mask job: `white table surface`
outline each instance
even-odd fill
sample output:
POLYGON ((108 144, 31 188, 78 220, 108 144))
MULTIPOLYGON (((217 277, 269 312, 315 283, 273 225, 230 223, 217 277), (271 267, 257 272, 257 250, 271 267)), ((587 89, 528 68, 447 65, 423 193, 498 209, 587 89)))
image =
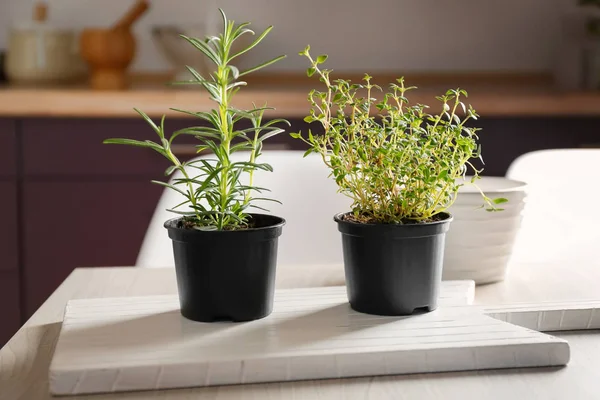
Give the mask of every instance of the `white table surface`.
MULTIPOLYGON (((600 399, 600 331, 578 331, 557 334, 571 343, 571 361, 567 367, 469 372, 312 381, 203 388, 92 396, 89 400, 128 399, 383 399, 527 399, 560 400, 600 399)), ((177 293, 173 269, 148 269, 125 267, 113 268, 79 269, 74 271, 6 345, 0 351, 0 399, 20 399, 35 400, 52 398, 48 392, 48 368, 60 328, 64 307, 68 299, 83 298, 154 295, 177 293)), ((517 302, 600 299, 600 263, 597 258, 581 255, 575 259, 555 264, 522 264, 513 266, 506 281, 476 288, 476 304, 504 304, 517 302)), ((281 270, 278 276, 278 287, 332 286, 342 284, 343 272, 341 266, 281 270)))

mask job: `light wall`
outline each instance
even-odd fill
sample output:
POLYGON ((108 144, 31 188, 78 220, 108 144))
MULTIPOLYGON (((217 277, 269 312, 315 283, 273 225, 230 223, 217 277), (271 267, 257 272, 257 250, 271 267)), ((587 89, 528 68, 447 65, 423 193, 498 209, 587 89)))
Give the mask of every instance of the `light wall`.
MULTIPOLYGON (((306 66, 305 60, 296 54, 308 43, 319 53, 328 53, 330 57, 329 68, 352 71, 403 70, 438 71, 479 70, 539 71, 552 69, 555 58, 555 47, 560 34, 561 18, 566 0, 276 0, 154 0, 149 11, 135 28, 139 41, 139 52, 133 66, 135 70, 156 71, 169 67, 155 47, 150 36, 150 28, 157 24, 203 22, 208 15, 217 16, 216 7, 220 6, 236 21, 251 21, 258 30, 272 23, 276 27, 263 45, 255 49, 245 60, 245 64, 250 64, 284 53, 289 57, 272 68, 282 70, 303 70, 306 66)), ((59 25, 79 28, 110 24, 132 4, 132 0, 49 0, 51 19, 59 25)), ((29 20, 33 2, 29 0, 0 0, 0 48, 5 47, 8 27, 13 21, 29 20)))

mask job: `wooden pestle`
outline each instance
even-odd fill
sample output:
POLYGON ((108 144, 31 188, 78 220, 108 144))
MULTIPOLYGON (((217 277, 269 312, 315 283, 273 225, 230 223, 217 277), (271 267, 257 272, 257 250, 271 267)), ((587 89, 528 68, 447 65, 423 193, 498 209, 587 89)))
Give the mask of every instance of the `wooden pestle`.
POLYGON ((46 21, 47 19, 48 9, 46 4, 41 2, 37 2, 34 8, 33 19, 33 20, 37 22, 42 23, 46 21))
POLYGON ((147 10, 149 6, 147 0, 140 0, 115 24, 107 29, 87 29, 82 32, 81 39, 81 54, 91 68, 90 84, 93 89, 104 90, 119 90, 127 88, 128 82, 126 71, 135 55, 136 46, 135 39, 131 31, 131 27, 147 10))
POLYGON ((129 30, 134 23, 148 10, 149 6, 148 2, 144 0, 140 0, 113 26, 112 30, 129 30))

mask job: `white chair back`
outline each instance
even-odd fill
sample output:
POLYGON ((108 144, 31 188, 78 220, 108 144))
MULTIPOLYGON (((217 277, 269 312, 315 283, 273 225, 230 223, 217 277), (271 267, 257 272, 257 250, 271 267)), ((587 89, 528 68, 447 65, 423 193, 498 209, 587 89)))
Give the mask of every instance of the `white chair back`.
MULTIPOLYGON (((319 155, 311 154, 304 159, 302 151, 263 151, 257 162, 270 164, 275 172, 259 171, 255 172, 254 185, 267 188, 271 190, 255 197, 267 197, 279 200, 282 204, 265 201, 255 203, 269 210, 269 213, 283 217, 286 221, 282 235, 279 239, 278 266, 282 267, 289 266, 342 264, 341 236, 333 219, 334 213, 349 211, 351 202, 349 198, 337 192, 337 186, 319 155)), ((163 225, 166 220, 178 216, 166 210, 182 202, 182 196, 174 191, 166 188, 158 204, 149 226, 138 256, 136 265, 146 267, 165 267, 174 265, 171 242, 163 225)), ((232 155, 233 161, 248 161, 248 153, 237 152, 232 155)), ((247 183, 247 176, 243 176, 243 182, 247 183)), ((264 211, 254 210, 259 213, 264 211)))
POLYGON ((573 262, 591 255, 600 249, 600 211, 595 208, 600 198, 600 149, 558 149, 531 152, 518 157, 510 166, 507 172, 508 178, 526 182, 528 186, 528 195, 523 216, 523 222, 515 246, 513 260, 529 262, 539 262, 556 261, 573 262))

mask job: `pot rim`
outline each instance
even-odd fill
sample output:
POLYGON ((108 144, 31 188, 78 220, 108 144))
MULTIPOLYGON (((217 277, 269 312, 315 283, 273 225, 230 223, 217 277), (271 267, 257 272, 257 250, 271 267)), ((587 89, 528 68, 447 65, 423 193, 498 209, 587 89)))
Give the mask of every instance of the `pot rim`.
POLYGON ((344 235, 360 237, 372 237, 398 239, 411 239, 434 236, 446 233, 453 219, 452 215, 448 212, 443 212, 447 217, 439 221, 410 224, 395 224, 373 223, 362 223, 345 221, 341 220, 341 216, 347 213, 339 213, 334 216, 334 219, 337 223, 338 230, 344 235))
POLYGON ((346 212, 342 212, 335 214, 333 218, 336 223, 345 224, 353 226, 376 227, 380 226, 391 227, 402 227, 409 228, 407 227, 428 226, 433 226, 447 223, 452 222, 454 218, 452 214, 446 211, 441 213, 447 215, 444 219, 436 221, 411 224, 395 224, 373 223, 362 223, 350 221, 345 221, 340 218, 352 212, 348 211, 346 212))
POLYGON ((287 221, 283 218, 275 215, 258 213, 247 213, 251 216, 262 216, 280 220, 279 221, 271 225, 256 228, 252 228, 240 230, 195 230, 182 228, 178 227, 176 223, 183 218, 183 216, 175 217, 167 220, 163 223, 164 228, 188 233, 189 234, 204 234, 202 235, 211 234, 247 234, 253 232, 257 232, 284 227, 287 221))

